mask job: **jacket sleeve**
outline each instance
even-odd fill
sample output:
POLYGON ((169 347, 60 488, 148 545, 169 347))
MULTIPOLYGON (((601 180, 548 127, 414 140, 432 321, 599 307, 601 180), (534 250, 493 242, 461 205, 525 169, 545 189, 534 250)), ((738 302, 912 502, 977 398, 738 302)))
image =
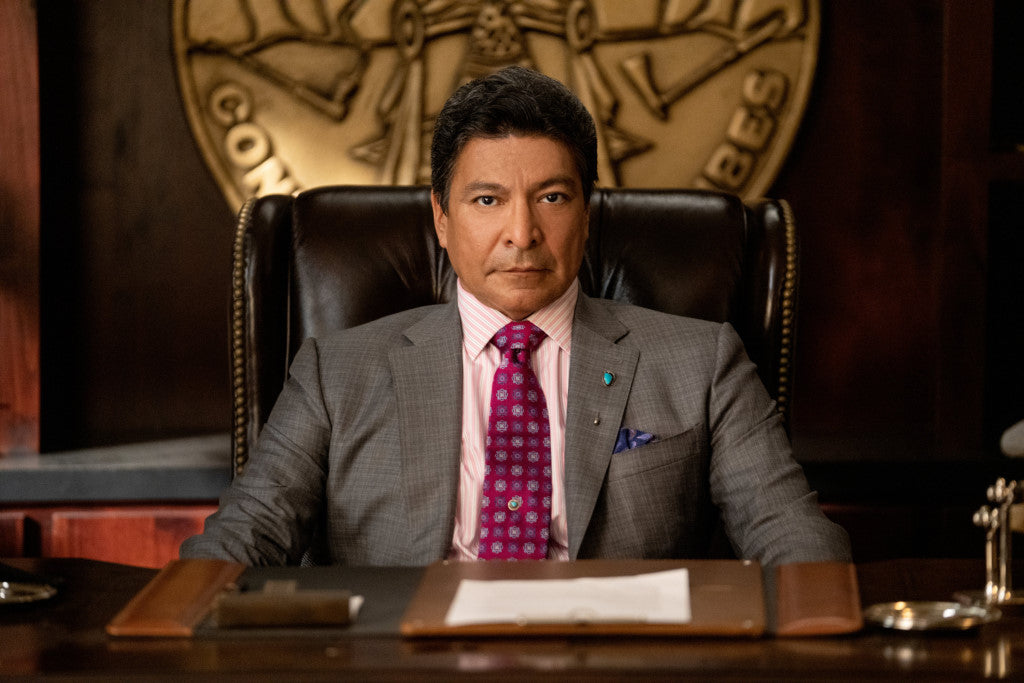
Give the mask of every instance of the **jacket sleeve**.
POLYGON ((253 565, 277 565, 298 564, 308 546, 323 504, 327 456, 332 429, 321 389, 319 356, 316 341, 311 339, 303 343, 291 367, 289 377, 264 427, 244 473, 235 479, 221 497, 218 511, 207 519, 203 533, 185 540, 180 549, 181 558, 217 558, 253 565))
POLYGON ((790 443, 775 405, 757 376, 755 365, 747 358, 740 339, 730 325, 723 325, 719 331, 715 371, 709 396, 708 415, 712 454, 709 474, 712 500, 720 509, 725 529, 739 558, 758 559, 764 566, 809 561, 850 561, 851 555, 848 536, 843 529, 826 518, 819 508, 816 494, 810 490, 802 469, 793 457, 790 443))

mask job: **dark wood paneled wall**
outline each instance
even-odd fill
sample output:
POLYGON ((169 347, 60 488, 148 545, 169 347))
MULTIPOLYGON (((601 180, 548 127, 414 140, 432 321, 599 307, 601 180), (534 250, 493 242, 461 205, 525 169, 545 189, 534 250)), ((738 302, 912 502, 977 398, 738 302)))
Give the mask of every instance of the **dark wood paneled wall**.
MULTIPOLYGON (((998 433, 1014 413, 1024 418, 1024 401, 1003 373, 985 369, 993 334, 1020 332, 985 311, 989 293, 989 186, 1024 179, 1020 151, 993 152, 990 141, 993 14, 999 0, 962 3, 955 0, 832 0, 824 2, 820 62, 808 111, 789 159, 770 193, 791 200, 801 232, 803 265, 793 420, 794 446, 804 462, 992 460, 998 433)), ((87 3, 39 3, 42 194, 42 439, 44 451, 221 430, 229 427, 227 308, 232 215, 196 150, 178 100, 170 47, 170 10, 166 0, 97 0, 87 3)), ((1021 361, 1004 352, 1005 363, 1021 361)))
POLYGON ((170 6, 166 0, 45 2, 38 4, 42 130, 42 449, 48 451, 229 430, 230 408, 227 329, 233 216, 202 162, 187 125, 176 85, 171 47, 170 6))
POLYGON ((38 80, 36 53, 35 17, 31 0, 11 0, 0 4, 0 155, 0 453, 22 450, 37 451, 39 446, 39 205, 40 200, 38 80))
POLYGON ((806 458, 848 458, 922 455, 921 447, 930 446, 935 417, 937 309, 935 303, 936 249, 941 237, 940 189, 943 3, 868 1, 823 2, 823 31, 816 82, 803 126, 790 157, 771 192, 791 200, 800 230, 802 274, 797 338, 793 430, 796 446, 806 458))

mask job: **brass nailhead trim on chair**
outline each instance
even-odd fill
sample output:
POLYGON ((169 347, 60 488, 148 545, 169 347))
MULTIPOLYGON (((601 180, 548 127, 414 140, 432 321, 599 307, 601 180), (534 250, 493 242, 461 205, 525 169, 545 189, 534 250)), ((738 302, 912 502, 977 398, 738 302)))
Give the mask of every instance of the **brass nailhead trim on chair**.
POLYGON ((790 205, 784 200, 778 200, 783 212, 785 231, 786 262, 782 295, 782 317, 778 372, 778 390, 777 403, 779 411, 783 414, 784 420, 788 423, 792 374, 791 362, 793 357, 794 333, 795 324, 798 265, 798 251, 794 216, 790 205))
POLYGON ((243 205, 237 222, 232 255, 232 299, 231 322, 231 343, 233 410, 232 456, 233 472, 235 476, 242 474, 248 458, 247 429, 246 421, 248 392, 247 386, 245 342, 246 318, 247 313, 245 303, 245 272, 246 268, 245 233, 256 199, 251 197, 243 205))

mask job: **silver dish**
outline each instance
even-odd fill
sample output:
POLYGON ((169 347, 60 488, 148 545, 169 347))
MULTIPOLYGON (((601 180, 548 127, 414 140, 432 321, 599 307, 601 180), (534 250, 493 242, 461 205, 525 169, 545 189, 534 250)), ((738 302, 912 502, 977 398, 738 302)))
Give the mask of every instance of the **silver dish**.
POLYGON ((56 595, 57 589, 49 584, 12 581, 0 581, 0 605, 9 604, 29 603, 48 599, 56 595))
POLYGON ((974 628, 998 620, 1002 615, 998 609, 975 605, 965 605, 955 602, 931 601, 900 601, 889 603, 881 603, 870 606, 864 612, 864 618, 866 622, 886 628, 909 631, 946 630, 960 631, 974 628))

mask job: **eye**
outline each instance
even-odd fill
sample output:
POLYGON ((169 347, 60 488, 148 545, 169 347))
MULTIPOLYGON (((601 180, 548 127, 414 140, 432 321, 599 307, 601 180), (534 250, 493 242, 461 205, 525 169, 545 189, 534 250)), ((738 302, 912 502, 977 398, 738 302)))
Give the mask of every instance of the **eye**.
POLYGON ((568 197, 564 194, 559 192, 555 192, 546 194, 542 198, 542 202, 547 203, 553 204, 562 203, 568 201, 568 197))
POLYGON ((496 198, 492 196, 485 195, 475 198, 474 202, 482 206, 493 206, 496 202, 496 198))

